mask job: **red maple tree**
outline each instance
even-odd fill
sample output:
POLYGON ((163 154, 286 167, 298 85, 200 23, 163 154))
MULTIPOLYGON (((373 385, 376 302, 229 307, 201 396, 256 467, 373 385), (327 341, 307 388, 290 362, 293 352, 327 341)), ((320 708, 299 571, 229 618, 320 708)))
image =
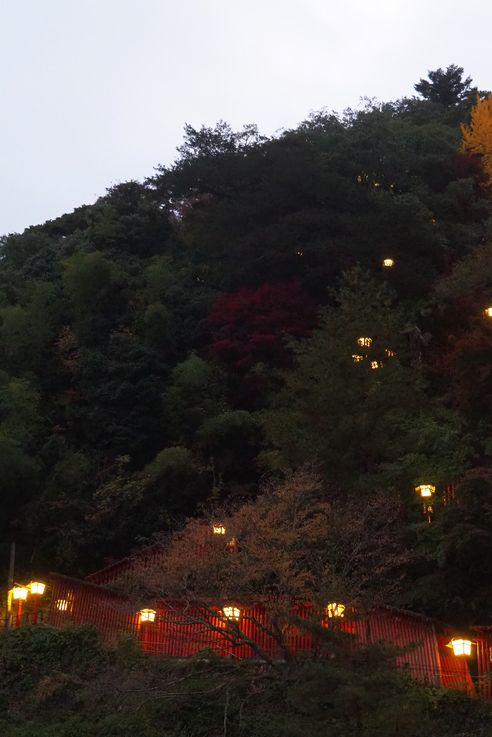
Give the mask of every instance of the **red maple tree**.
POLYGON ((209 351, 212 358, 237 370, 246 371, 256 364, 262 362, 276 366, 284 366, 289 357, 288 337, 300 338, 309 335, 314 325, 316 317, 316 306, 298 280, 279 283, 266 283, 255 289, 243 288, 235 292, 219 295, 213 304, 209 318, 212 335, 209 351))

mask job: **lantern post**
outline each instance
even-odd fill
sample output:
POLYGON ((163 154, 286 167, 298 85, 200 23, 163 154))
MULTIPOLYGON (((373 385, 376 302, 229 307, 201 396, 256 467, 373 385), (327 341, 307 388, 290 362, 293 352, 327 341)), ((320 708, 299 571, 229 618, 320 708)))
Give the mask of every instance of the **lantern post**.
POLYGON ((12 597, 13 601, 17 601, 16 622, 16 627, 20 627, 21 623, 22 609, 23 602, 26 601, 29 591, 27 587, 17 585, 12 588, 12 597))
POLYGON ((37 624, 38 623, 39 609, 39 602, 41 597, 44 593, 46 587, 44 583, 37 581, 32 581, 28 587, 34 602, 33 606, 32 623, 37 624))
POLYGON ((145 652, 150 650, 151 631, 151 626, 155 621, 156 613, 155 609, 145 608, 140 610, 138 614, 141 633, 142 635, 142 648, 145 652))
POLYGON ((423 506, 424 517, 429 524, 432 522, 433 516, 433 508, 430 502, 432 496, 435 492, 436 488, 433 484, 424 483, 415 487, 415 490, 422 500, 423 506))

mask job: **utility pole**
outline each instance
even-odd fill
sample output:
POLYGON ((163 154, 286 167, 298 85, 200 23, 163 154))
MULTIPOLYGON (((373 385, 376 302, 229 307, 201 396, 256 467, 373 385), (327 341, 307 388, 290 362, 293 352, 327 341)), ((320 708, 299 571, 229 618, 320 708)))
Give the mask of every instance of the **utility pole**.
POLYGON ((10 601, 10 592, 12 589, 14 584, 15 562, 16 545, 14 541, 12 541, 10 547, 10 555, 9 570, 7 590, 6 610, 5 619, 5 629, 9 628, 11 624, 10 617, 9 605, 10 601))

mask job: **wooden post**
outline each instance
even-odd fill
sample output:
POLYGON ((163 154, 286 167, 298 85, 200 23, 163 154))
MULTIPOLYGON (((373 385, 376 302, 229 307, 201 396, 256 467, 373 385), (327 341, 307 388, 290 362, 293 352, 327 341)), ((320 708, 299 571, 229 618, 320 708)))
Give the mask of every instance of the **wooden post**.
POLYGON ((9 574, 8 576, 7 589, 6 612, 5 617, 5 629, 9 628, 11 625, 11 620, 9 608, 10 599, 10 595, 9 593, 13 587, 14 582, 15 564, 15 560, 16 546, 15 542, 11 542, 10 549, 9 574))

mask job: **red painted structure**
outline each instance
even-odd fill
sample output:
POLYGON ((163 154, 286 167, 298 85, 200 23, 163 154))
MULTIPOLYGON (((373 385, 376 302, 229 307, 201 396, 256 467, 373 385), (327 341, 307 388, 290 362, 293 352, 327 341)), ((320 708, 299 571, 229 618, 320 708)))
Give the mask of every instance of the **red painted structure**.
MULTIPOLYGON (((94 574, 84 581, 56 574, 51 575, 52 599, 46 622, 54 626, 69 624, 94 624, 105 639, 112 639, 123 633, 135 634, 145 651, 165 656, 182 658, 209 652, 222 656, 244 658, 265 657, 274 659, 282 657, 282 652, 273 635, 267 613, 261 603, 242 605, 240 619, 230 627, 225 623, 218 607, 202 608, 189 603, 168 601, 144 602, 135 600, 108 588, 108 583, 131 577, 131 565, 127 562, 94 574), (143 606, 155 609, 155 621, 140 622, 139 611, 143 606), (98 579, 105 584, 93 582, 98 579)), ((300 619, 316 617, 326 626, 335 627, 348 635, 346 646, 350 648, 380 642, 406 650, 395 657, 396 665, 407 668, 411 676, 432 685, 455 688, 492 698, 492 688, 486 676, 492 671, 492 628, 477 628, 478 672, 472 677, 469 659, 456 657, 447 645, 453 633, 438 627, 431 619, 406 611, 384 608, 369 613, 359 618, 325 619, 310 605, 299 605, 291 612, 300 619)), ((307 629, 290 625, 286 635, 289 651, 296 653, 312 651, 318 646, 307 629)))
POLYGON ((477 667, 479 679, 479 692, 481 696, 488 699, 492 699, 492 626, 473 627, 476 636, 477 658, 477 667))
MULTIPOLYGON (((188 657, 201 653, 212 652, 221 656, 244 658, 264 657, 273 659, 283 657, 278 641, 273 636, 267 612, 261 602, 242 602, 240 619, 232 624, 225 622, 220 610, 221 605, 204 608, 189 603, 164 600, 151 602, 129 597, 120 592, 134 590, 143 570, 159 564, 162 548, 156 545, 93 573, 83 581, 56 574, 51 575, 51 604, 46 620, 51 625, 62 626, 68 623, 95 625, 104 638, 111 639, 122 633, 130 633, 137 637, 145 651, 168 657, 188 657), (147 606, 155 610, 155 621, 140 622, 139 611, 147 606)), ((465 690, 469 693, 492 699, 492 627, 476 627, 472 658, 456 657, 448 644, 455 633, 422 615, 390 608, 381 608, 359 617, 328 619, 311 604, 293 606, 292 613, 297 620, 309 619, 345 633, 348 648, 383 642, 402 650, 395 657, 396 665, 407 668, 410 676, 433 685, 465 690)), ((318 645, 307 627, 291 625, 283 634, 291 653, 315 651, 318 645)))

